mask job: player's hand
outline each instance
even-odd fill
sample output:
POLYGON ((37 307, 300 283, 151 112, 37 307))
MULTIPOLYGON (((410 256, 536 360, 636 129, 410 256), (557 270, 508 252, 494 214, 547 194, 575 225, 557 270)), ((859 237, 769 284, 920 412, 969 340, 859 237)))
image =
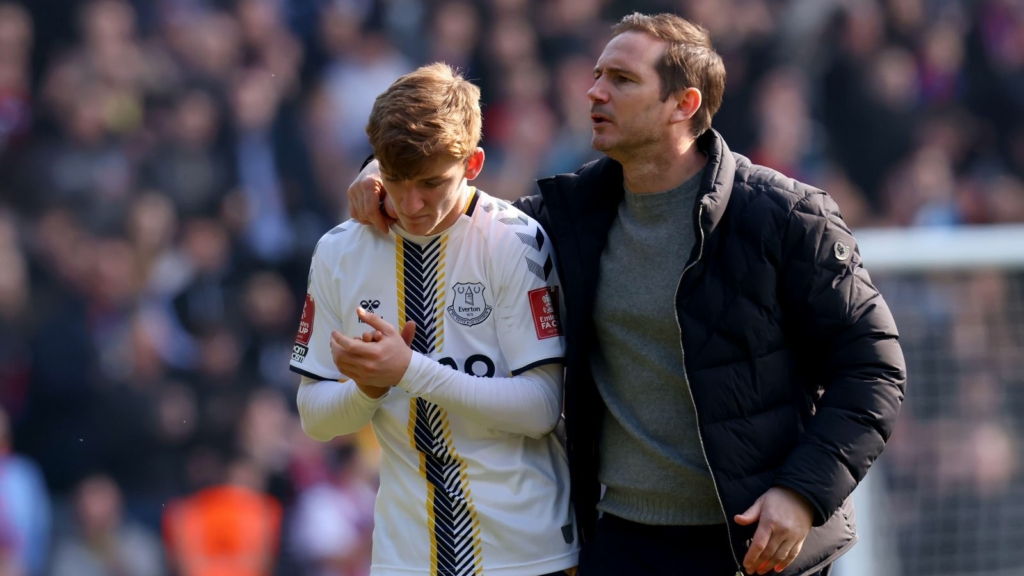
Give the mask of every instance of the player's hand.
POLYGON ((357 221, 363 224, 372 225, 385 234, 389 231, 390 226, 397 221, 397 215, 384 187, 381 179, 377 160, 373 160, 365 167, 350 185, 347 192, 351 215, 357 221))
POLYGON ((390 388, 399 382, 407 369, 412 356, 411 343, 415 333, 416 326, 414 322, 408 322, 401 332, 375 314, 367 313, 361 308, 356 312, 364 322, 375 331, 364 333, 361 338, 350 338, 336 331, 331 334, 331 351, 334 362, 339 371, 353 380, 361 387, 378 388, 390 388))
POLYGON ((744 513, 734 518, 737 523, 744 526, 757 523, 757 528, 750 547, 742 563, 747 573, 763 575, 771 571, 781 572, 796 559, 809 532, 813 521, 813 510, 809 502, 792 490, 780 487, 773 487, 764 494, 744 513))

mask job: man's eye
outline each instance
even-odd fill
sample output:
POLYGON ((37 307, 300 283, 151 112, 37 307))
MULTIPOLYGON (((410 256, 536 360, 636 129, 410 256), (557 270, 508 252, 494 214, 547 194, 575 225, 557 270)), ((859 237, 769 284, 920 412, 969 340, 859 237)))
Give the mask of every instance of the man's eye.
POLYGON ((614 81, 617 83, 627 83, 632 82, 632 79, 622 76, 616 76, 614 81))
POLYGON ((441 184, 441 182, 431 181, 427 181, 429 182, 425 182, 425 186, 428 188, 434 189, 438 188, 441 184))

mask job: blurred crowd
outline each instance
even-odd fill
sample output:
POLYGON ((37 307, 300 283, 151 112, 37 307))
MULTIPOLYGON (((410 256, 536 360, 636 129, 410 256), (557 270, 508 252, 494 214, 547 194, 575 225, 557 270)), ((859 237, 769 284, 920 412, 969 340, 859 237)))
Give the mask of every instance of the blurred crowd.
POLYGON ((630 11, 675 11, 708 27, 727 67, 725 104, 713 123, 736 152, 831 192, 851 226, 932 226, 1024 222, 1024 4, 1003 0, 0 0, 0 460, 0 576, 201 574, 210 557, 243 563, 237 574, 359 575, 367 572, 377 454, 370 432, 321 444, 304 437, 293 403, 299 377, 287 371, 312 249, 321 234, 349 216, 343 193, 369 151, 363 128, 375 97, 400 75, 436 59, 456 65, 483 89, 486 168, 477 184, 506 199, 532 192, 534 178, 571 170, 592 158, 587 90, 611 24, 630 11))
POLYGON ((881 478, 885 487, 875 514, 880 539, 888 538, 889 560, 899 563, 899 570, 889 569, 893 576, 994 574, 1020 574, 1024 569, 1024 419, 1024 273, 992 270, 953 274, 883 273, 873 275, 896 317, 912 383, 897 426, 881 459, 881 478))

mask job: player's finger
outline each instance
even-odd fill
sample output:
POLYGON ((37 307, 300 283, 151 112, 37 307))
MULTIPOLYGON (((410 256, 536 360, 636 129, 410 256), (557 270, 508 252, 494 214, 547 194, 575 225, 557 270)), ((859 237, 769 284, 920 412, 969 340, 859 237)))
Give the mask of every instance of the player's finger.
POLYGON ((332 339, 330 344, 332 359, 336 368, 348 379, 357 379, 361 374, 359 365, 353 361, 353 357, 344 351, 337 341, 332 339))
POLYGON ((362 321, 367 324, 383 333, 383 335, 388 336, 396 334, 397 332, 393 326, 377 315, 366 311, 361 307, 357 307, 357 314, 362 321))
MULTIPOLYGON (((367 366, 372 360, 364 356, 354 353, 339 346, 332 344, 332 359, 336 367, 342 372, 350 377, 355 378, 364 372, 367 366)), ((364 343, 360 340, 352 340, 362 346, 369 346, 369 344, 364 343)))
POLYGON ((365 332, 361 335, 361 339, 363 342, 370 343, 374 341, 374 335, 376 331, 372 332, 365 332))
POLYGON ((351 338, 337 332, 337 337, 332 333, 332 341, 337 343, 341 353, 355 357, 364 357, 373 354, 373 348, 367 343, 358 338, 351 338))
POLYGON ((373 341, 375 342, 379 342, 383 340, 384 336, 382 332, 378 330, 379 331, 374 331, 373 336, 373 341))
POLYGON ((344 362, 348 362, 348 360, 351 356, 347 350, 346 345, 341 339, 332 337, 330 341, 330 350, 335 363, 344 362))
POLYGON ((402 327, 401 336, 403 340, 407 346, 411 347, 415 336, 416 328, 416 323, 413 321, 407 321, 405 325, 402 327))
MULTIPOLYGON (((351 338, 337 331, 332 331, 331 336, 331 340, 332 344, 336 344, 340 350, 348 352, 353 350, 353 345, 361 341, 359 338, 351 338)), ((356 348, 357 351, 362 350, 361 348, 356 348)))

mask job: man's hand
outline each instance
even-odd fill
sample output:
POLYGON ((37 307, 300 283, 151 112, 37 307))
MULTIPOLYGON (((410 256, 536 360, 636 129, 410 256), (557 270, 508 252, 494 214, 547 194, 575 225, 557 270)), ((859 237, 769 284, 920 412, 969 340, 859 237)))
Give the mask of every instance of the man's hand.
POLYGON ((360 308, 356 312, 364 322, 375 331, 362 334, 362 338, 350 338, 337 331, 332 331, 330 347, 334 363, 340 372, 353 380, 365 394, 375 398, 382 396, 391 387, 399 382, 407 369, 412 355, 411 344, 417 327, 414 322, 407 322, 401 332, 375 314, 368 313, 360 308))
POLYGON ((813 508, 803 497, 789 489, 780 487, 773 487, 764 494, 743 514, 735 516, 735 522, 744 526, 757 522, 757 528, 750 547, 743 561, 744 568, 748 574, 764 575, 773 570, 780 573, 796 559, 809 532, 813 521, 813 508))
POLYGON ((360 223, 374 226, 384 233, 388 233, 389 227, 397 221, 397 216, 381 180, 378 160, 373 160, 364 168, 348 188, 347 193, 350 209, 353 218, 360 223))

